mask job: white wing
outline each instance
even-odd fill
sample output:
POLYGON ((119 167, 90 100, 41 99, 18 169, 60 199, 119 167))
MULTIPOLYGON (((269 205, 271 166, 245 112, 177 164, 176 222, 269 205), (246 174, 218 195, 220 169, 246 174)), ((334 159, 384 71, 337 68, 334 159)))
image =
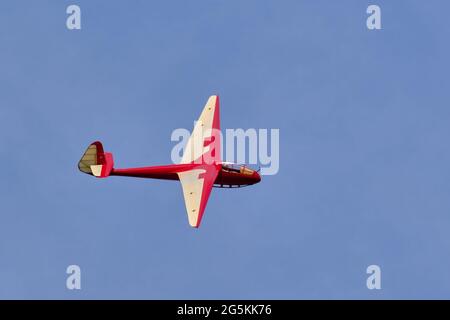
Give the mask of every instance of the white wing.
POLYGON ((211 96, 208 100, 197 122, 186 146, 181 162, 182 164, 193 163, 203 163, 207 160, 209 165, 214 162, 218 162, 221 160, 220 151, 220 126, 219 103, 219 96, 211 96))
POLYGON ((200 224, 213 185, 219 171, 217 167, 213 165, 201 165, 191 170, 177 173, 182 186, 189 223, 193 227, 198 228, 200 224))

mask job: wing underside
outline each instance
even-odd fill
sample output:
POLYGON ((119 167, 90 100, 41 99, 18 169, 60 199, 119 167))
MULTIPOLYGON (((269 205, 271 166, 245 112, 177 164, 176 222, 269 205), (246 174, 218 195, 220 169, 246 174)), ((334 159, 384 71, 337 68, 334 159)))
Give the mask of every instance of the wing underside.
POLYGON ((191 164, 193 169, 177 173, 182 186, 183 192, 189 223, 193 227, 199 227, 212 188, 219 171, 221 158, 219 100, 219 96, 210 96, 198 120, 195 125, 186 147, 180 164, 191 164))
POLYGON ((182 185, 183 193, 188 217, 189 223, 192 227, 198 228, 201 222, 201 220, 215 180, 219 170, 213 165, 203 165, 205 166, 200 166, 191 170, 178 173, 179 179, 182 185))
POLYGON ((184 152, 181 162, 183 164, 192 163, 201 164, 205 163, 210 164, 221 161, 220 148, 221 147, 220 140, 220 125, 219 102, 219 96, 211 96, 208 100, 199 118, 195 124, 194 128, 186 146, 184 152))

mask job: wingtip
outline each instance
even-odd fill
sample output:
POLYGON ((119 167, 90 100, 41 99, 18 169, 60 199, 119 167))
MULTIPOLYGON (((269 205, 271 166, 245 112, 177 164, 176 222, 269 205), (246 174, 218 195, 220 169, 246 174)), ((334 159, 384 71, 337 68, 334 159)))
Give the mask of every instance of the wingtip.
POLYGON ((198 229, 200 226, 201 222, 201 218, 199 219, 189 219, 189 225, 193 228, 198 229))
POLYGON ((201 224, 191 224, 190 222, 190 226, 195 229, 198 229, 200 225, 201 224))
POLYGON ((208 99, 208 101, 210 101, 214 99, 217 100, 219 100, 219 95, 211 95, 208 99))

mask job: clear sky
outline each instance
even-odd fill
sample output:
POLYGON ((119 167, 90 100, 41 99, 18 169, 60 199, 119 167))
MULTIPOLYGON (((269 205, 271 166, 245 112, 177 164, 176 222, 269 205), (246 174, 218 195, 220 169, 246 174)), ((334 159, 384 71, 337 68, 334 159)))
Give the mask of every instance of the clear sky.
POLYGON ((0 248, 0 298, 123 298, 128 299, 299 298, 450 298, 450 171, 449 44, 448 1, 349 1, 216 1, 11 1, 0 1, 0 248), (210 94, 220 94, 222 128, 280 128, 280 170, 277 175, 264 177, 260 185, 236 190, 213 190, 200 230, 189 228, 180 186, 177 182, 115 177, 99 180, 79 172, 76 164, 89 143, 98 139, 114 154, 116 166, 121 167, 170 163, 171 133, 175 128, 192 128, 210 94), (366 7, 373 2, 382 8, 382 30, 369 31, 366 26, 366 7), (82 267, 82 290, 66 290, 66 268, 73 263, 82 267), (78 4, 82 12, 82 30, 70 31, 66 28, 67 5, 78 4), (366 289, 366 268, 375 263, 382 269, 382 290, 366 289))

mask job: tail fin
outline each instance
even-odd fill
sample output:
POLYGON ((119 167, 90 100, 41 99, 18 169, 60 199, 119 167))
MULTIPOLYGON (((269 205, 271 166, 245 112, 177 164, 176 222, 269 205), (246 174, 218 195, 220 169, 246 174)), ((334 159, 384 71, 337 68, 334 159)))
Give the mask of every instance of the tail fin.
POLYGON ((104 178, 109 176, 112 170, 114 165, 112 153, 104 152, 103 147, 101 142, 97 141, 89 145, 89 146, 80 160, 78 164, 79 170, 83 172, 100 178, 104 178))

